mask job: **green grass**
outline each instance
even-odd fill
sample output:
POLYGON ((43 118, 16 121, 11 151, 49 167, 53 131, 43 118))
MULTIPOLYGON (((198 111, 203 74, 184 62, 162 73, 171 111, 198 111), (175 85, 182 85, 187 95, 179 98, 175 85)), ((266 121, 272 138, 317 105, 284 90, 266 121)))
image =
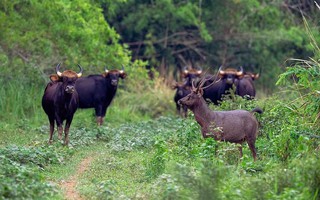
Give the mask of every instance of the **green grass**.
MULTIPOLYGON (((77 110, 70 131, 70 146, 64 147, 55 134, 53 145, 48 145, 49 124, 40 104, 43 88, 34 86, 26 87, 13 84, 0 92, 6 95, 6 100, 1 95, 0 104, 4 105, 0 123, 0 160, 1 167, 0 177, 5 177, 0 185, 0 196, 13 199, 26 198, 39 198, 46 195, 50 199, 64 199, 63 189, 59 187, 60 181, 68 179, 76 173, 80 163, 90 156, 92 161, 86 171, 79 175, 76 189, 86 199, 320 199, 318 186, 320 182, 319 169, 320 162, 319 156, 320 142, 318 138, 320 130, 313 118, 318 114, 305 113, 303 109, 297 109, 293 103, 294 95, 300 96, 297 100, 301 104, 305 102, 297 92, 288 97, 269 97, 262 100, 248 101, 238 98, 223 102, 221 106, 210 106, 213 110, 251 109, 259 105, 265 112, 261 115, 256 115, 260 124, 260 132, 256 143, 258 154, 258 161, 254 163, 249 148, 245 145, 243 151, 244 156, 240 160, 237 145, 208 139, 204 140, 201 136, 199 127, 192 114, 186 120, 174 116, 173 91, 158 82, 147 85, 126 86, 119 91, 109 109, 103 126, 97 128, 93 109, 77 110), (140 98, 135 89, 145 91, 146 95, 140 98)), ((317 103, 317 99, 313 102, 306 98, 306 102, 317 103)))

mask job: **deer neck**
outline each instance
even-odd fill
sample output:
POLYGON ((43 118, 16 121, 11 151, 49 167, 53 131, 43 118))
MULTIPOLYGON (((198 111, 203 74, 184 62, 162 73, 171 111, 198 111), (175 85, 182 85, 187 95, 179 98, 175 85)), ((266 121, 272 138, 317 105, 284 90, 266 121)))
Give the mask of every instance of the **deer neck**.
POLYGON ((206 126, 211 123, 209 122, 212 121, 212 113, 213 111, 209 109, 209 108, 205 101, 203 99, 200 104, 195 106, 192 108, 191 109, 194 114, 196 120, 200 125, 202 127, 206 126))

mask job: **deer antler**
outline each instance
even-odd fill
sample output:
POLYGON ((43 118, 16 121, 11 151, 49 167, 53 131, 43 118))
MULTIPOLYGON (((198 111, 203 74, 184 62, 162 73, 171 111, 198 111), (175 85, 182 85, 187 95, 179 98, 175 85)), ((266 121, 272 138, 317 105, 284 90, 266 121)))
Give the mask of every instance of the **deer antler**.
POLYGON ((194 81, 192 81, 192 90, 197 93, 198 93, 200 89, 203 90, 207 88, 220 81, 222 79, 220 79, 216 81, 216 77, 212 75, 211 76, 206 78, 205 76, 200 80, 197 87, 194 86, 194 81), (214 79, 214 81, 208 85, 204 87, 202 86, 204 85, 206 81, 211 80, 209 79, 214 79))

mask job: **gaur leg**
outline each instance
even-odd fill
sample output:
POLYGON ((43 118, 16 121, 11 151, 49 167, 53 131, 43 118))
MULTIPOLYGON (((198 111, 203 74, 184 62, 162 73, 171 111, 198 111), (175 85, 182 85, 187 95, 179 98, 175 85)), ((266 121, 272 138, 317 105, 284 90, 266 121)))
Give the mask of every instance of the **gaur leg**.
POLYGON ((97 125, 100 126, 101 124, 101 119, 102 117, 101 116, 97 116, 96 119, 97 125))
POLYGON ((69 142, 69 129, 72 122, 73 117, 72 117, 66 120, 65 130, 64 128, 65 136, 64 144, 67 146, 69 142))
POLYGON ((102 117, 103 118, 102 116, 104 116, 103 111, 103 110, 102 106, 98 105, 100 106, 95 107, 96 119, 97 125, 100 126, 102 125, 102 119, 103 121, 102 117))
POLYGON ((183 106, 183 117, 187 118, 187 107, 185 106, 183 106))
POLYGON ((49 144, 52 144, 53 139, 54 127, 54 118, 50 118, 49 116, 50 129, 49 144))
POLYGON ((58 139, 61 140, 62 139, 63 127, 62 126, 63 122, 60 117, 61 116, 56 115, 56 120, 58 132, 58 139))
POLYGON ((181 109, 179 104, 177 102, 176 105, 176 111, 179 116, 181 116, 181 109))
POLYGON ((101 117, 100 121, 100 125, 102 125, 104 121, 105 116, 104 116, 102 117, 101 117))
POLYGON ((102 116, 100 120, 100 125, 102 125, 104 121, 105 116, 107 111, 107 107, 102 109, 102 113, 101 116, 102 116))

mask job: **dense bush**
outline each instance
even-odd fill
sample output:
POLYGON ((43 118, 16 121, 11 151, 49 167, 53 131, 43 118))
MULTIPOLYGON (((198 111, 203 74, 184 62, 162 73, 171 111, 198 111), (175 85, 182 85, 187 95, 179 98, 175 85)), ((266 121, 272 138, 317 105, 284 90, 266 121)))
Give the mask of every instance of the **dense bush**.
POLYGON ((55 185, 48 182, 45 177, 41 174, 41 170, 45 170, 46 167, 53 164, 63 164, 67 152, 58 152, 52 147, 26 147, 8 146, 0 149, 0 175, 1 179, 0 190, 0 199, 49 199, 56 195, 58 190, 55 185))
POLYGON ((38 172, 38 169, 29 167, 21 164, 17 162, 11 160, 5 156, 1 155, 0 158, 0 175, 1 179, 0 190, 0 198, 3 199, 49 199, 55 195, 56 195, 57 191, 56 187, 48 182, 45 177, 38 172))

